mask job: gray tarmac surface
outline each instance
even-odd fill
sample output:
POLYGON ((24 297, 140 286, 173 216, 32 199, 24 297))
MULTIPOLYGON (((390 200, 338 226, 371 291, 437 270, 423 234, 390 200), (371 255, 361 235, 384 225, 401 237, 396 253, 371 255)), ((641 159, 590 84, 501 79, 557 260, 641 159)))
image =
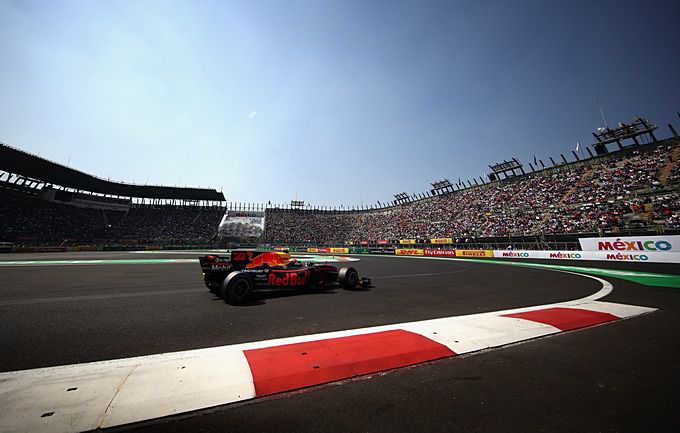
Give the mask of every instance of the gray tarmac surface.
MULTIPOLYGON (((0 267, 0 372, 175 351, 297 335, 466 314, 576 299, 599 290, 597 281, 565 273, 482 263, 363 257, 355 265, 361 274, 374 278, 374 287, 367 291, 348 292, 341 289, 317 293, 267 294, 245 306, 228 305, 208 292, 202 284, 198 264, 136 264, 15 267, 0 267)), ((458 357, 306 390, 116 429, 150 432, 174 431, 243 432, 280 431, 320 432, 377 431, 673 431, 680 418, 675 407, 680 398, 678 331, 680 327, 680 289, 649 287, 611 277, 615 291, 603 300, 660 308, 654 314, 466 356, 458 357)), ((44 255, 20 255, 20 260, 181 257, 188 254, 81 253, 77 255, 53 253, 44 255)), ((644 271, 680 274, 680 268, 645 264, 644 271)), ((0 260, 17 260, 16 255, 1 255, 0 260)), ((593 262, 593 267, 619 266, 593 262)))

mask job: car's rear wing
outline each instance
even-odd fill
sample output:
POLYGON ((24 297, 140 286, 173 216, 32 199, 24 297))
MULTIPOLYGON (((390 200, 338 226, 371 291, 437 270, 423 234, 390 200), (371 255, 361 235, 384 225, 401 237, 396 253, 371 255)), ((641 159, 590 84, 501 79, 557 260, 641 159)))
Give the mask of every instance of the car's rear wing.
POLYGON ((207 255, 201 256, 199 258, 200 265, 204 273, 209 273, 215 271, 222 271, 226 270, 231 266, 231 262, 229 257, 225 257, 216 255, 207 255))

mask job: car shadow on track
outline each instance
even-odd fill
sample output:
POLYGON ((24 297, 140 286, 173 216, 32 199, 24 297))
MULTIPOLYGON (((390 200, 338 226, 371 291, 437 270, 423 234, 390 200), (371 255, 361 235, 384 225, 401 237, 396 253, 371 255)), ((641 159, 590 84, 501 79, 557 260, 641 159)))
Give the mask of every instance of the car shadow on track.
MULTIPOLYGON (((233 302, 227 301, 216 295, 214 296, 213 300, 225 303, 232 306, 243 307, 256 306, 265 305, 268 299, 274 299, 314 295, 335 295, 338 290, 343 290, 338 287, 331 287, 333 288, 302 291, 291 290, 289 291, 262 291, 253 293, 250 299, 240 302, 233 302)), ((352 290, 347 290, 353 292, 366 292, 370 291, 372 286, 364 288, 359 288, 352 290)))

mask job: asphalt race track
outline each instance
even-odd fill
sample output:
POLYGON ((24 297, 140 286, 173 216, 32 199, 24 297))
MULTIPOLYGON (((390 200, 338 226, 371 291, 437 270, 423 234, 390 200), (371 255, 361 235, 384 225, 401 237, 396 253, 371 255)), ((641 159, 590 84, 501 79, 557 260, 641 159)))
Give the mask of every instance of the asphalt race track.
MULTIPOLYGON (((572 300, 597 292, 602 286, 593 279, 558 271, 470 261, 363 256, 354 266, 375 285, 367 291, 334 290, 314 293, 264 294, 245 305, 230 305, 211 294, 202 284, 199 263, 183 260, 197 258, 195 253, 158 254, 114 253, 56 253, 48 254, 0 255, 0 372, 130 357, 468 314, 572 300), (98 264, 43 264, 2 266, 9 261, 101 260, 98 264)), ((251 432, 274 431, 316 432, 503 431, 654 432, 675 431, 680 418, 677 406, 680 401, 680 288, 656 287, 608 276, 615 289, 603 301, 659 308, 656 313, 467 355, 432 362, 341 382, 113 429, 146 432, 251 432)), ((558 263, 680 275, 680 265, 562 262, 558 263)))

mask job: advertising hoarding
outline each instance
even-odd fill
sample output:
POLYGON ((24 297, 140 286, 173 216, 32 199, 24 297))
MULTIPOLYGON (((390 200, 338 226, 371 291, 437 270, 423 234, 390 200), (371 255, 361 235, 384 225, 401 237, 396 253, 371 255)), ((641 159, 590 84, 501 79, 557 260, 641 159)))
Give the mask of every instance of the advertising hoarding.
POLYGON ((665 236, 660 236, 605 237, 591 238, 579 238, 582 251, 603 251, 638 254, 652 252, 680 252, 680 235, 673 235, 665 236))

